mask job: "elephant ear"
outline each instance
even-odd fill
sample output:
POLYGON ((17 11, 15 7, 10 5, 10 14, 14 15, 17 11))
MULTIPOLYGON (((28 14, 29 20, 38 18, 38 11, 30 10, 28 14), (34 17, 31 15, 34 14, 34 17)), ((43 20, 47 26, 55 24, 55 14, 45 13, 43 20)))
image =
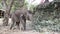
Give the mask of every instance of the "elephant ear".
POLYGON ((31 22, 33 14, 31 11, 27 11, 29 12, 27 15, 27 20, 30 20, 31 22))

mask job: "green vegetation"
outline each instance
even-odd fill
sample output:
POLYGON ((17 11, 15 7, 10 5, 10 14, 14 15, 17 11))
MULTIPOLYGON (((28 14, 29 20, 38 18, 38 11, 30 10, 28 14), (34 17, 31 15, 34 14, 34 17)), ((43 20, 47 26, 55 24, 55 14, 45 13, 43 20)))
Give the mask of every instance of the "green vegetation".
MULTIPOLYGON (((47 31, 57 31, 57 32, 60 32, 60 7, 59 8, 57 3, 57 7, 55 7, 55 4, 54 3, 51 3, 49 5, 40 7, 39 5, 38 7, 34 8, 34 11, 35 11, 35 15, 33 16, 33 19, 32 22, 34 23, 32 24, 33 29, 35 29, 35 30, 40 32, 40 31, 44 31, 45 29, 47 29, 47 31), (57 9, 56 8, 57 8, 57 9)), ((58 2, 57 2, 58 3, 58 2)))
MULTIPOLYGON (((33 21, 32 19, 33 24, 32 25, 33 29, 36 29, 34 30, 41 32, 39 31, 44 31, 44 29, 47 29, 48 31, 52 30, 50 31, 59 31, 60 33, 60 7, 56 6, 59 8, 57 9, 55 8, 55 4, 54 3, 50 3, 50 4, 46 6, 47 5, 41 5, 43 6, 40 5, 36 7, 33 6, 35 5, 31 5, 30 8, 32 12, 33 10, 33 13, 35 13, 33 17, 33 21)), ((14 3, 11 9, 11 12, 15 11, 15 10, 20 8, 23 7, 23 3, 25 7, 26 6, 27 8, 28 3, 26 2, 22 3, 21 4, 19 0, 14 0, 14 3)), ((4 8, 3 7, 1 1, 1 0, 0 1, 0 9, 4 8)), ((9 4, 9 0, 7 0, 7 4, 9 4)), ((56 0, 54 1, 58 1, 60 0, 56 0)))

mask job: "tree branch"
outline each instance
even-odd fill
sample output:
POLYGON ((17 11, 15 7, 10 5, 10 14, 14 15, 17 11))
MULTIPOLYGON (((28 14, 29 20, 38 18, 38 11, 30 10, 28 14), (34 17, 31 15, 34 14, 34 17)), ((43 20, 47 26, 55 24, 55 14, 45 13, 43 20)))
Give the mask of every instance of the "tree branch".
POLYGON ((4 4, 4 9, 7 10, 8 8, 8 6, 6 2, 8 0, 2 0, 3 6, 4 4))
POLYGON ((8 9, 9 13, 10 13, 12 5, 13 5, 14 1, 15 0, 10 0, 10 4, 8 5, 9 11, 8 9))

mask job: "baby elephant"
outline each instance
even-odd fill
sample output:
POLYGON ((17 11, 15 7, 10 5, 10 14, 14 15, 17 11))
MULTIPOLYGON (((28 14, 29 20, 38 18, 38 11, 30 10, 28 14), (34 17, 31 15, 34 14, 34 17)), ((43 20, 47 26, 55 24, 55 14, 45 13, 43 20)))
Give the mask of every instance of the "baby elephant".
POLYGON ((20 29, 26 30, 26 22, 27 18, 29 20, 31 20, 30 15, 29 17, 30 14, 28 10, 16 10, 13 14, 12 12, 11 19, 12 17, 12 22, 13 22, 10 28, 11 30, 12 28, 15 24, 16 24, 18 28, 18 29, 22 30, 20 29), (19 25, 20 25, 20 26, 19 27, 19 25))

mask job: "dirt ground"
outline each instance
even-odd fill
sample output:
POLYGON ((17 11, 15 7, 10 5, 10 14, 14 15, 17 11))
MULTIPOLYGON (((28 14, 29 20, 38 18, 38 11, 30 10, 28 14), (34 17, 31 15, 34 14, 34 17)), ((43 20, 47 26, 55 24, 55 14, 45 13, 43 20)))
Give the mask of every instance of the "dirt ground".
MULTIPOLYGON (((17 29, 11 30, 9 29, 11 24, 12 24, 11 19, 9 19, 9 25, 7 26, 2 26, 3 22, 2 23, 3 18, 0 18, 0 34, 40 34, 37 32, 32 31, 32 29, 30 25, 32 23, 29 21, 27 21, 27 25, 26 26, 27 30, 25 31, 21 31, 16 28, 17 29), (29 23, 28 24, 28 22, 29 22, 29 23)), ((16 27, 16 26, 15 25, 15 27, 16 27)))
POLYGON ((11 23, 11 19, 9 19, 9 26, 2 26, 3 22, 2 23, 3 18, 0 18, 0 34, 60 34, 60 33, 56 32, 40 32, 40 33, 33 30, 32 29, 30 25, 31 23, 31 21, 27 21, 26 29, 28 30, 25 31, 21 31, 17 29, 11 30, 9 29, 12 22, 11 23))

